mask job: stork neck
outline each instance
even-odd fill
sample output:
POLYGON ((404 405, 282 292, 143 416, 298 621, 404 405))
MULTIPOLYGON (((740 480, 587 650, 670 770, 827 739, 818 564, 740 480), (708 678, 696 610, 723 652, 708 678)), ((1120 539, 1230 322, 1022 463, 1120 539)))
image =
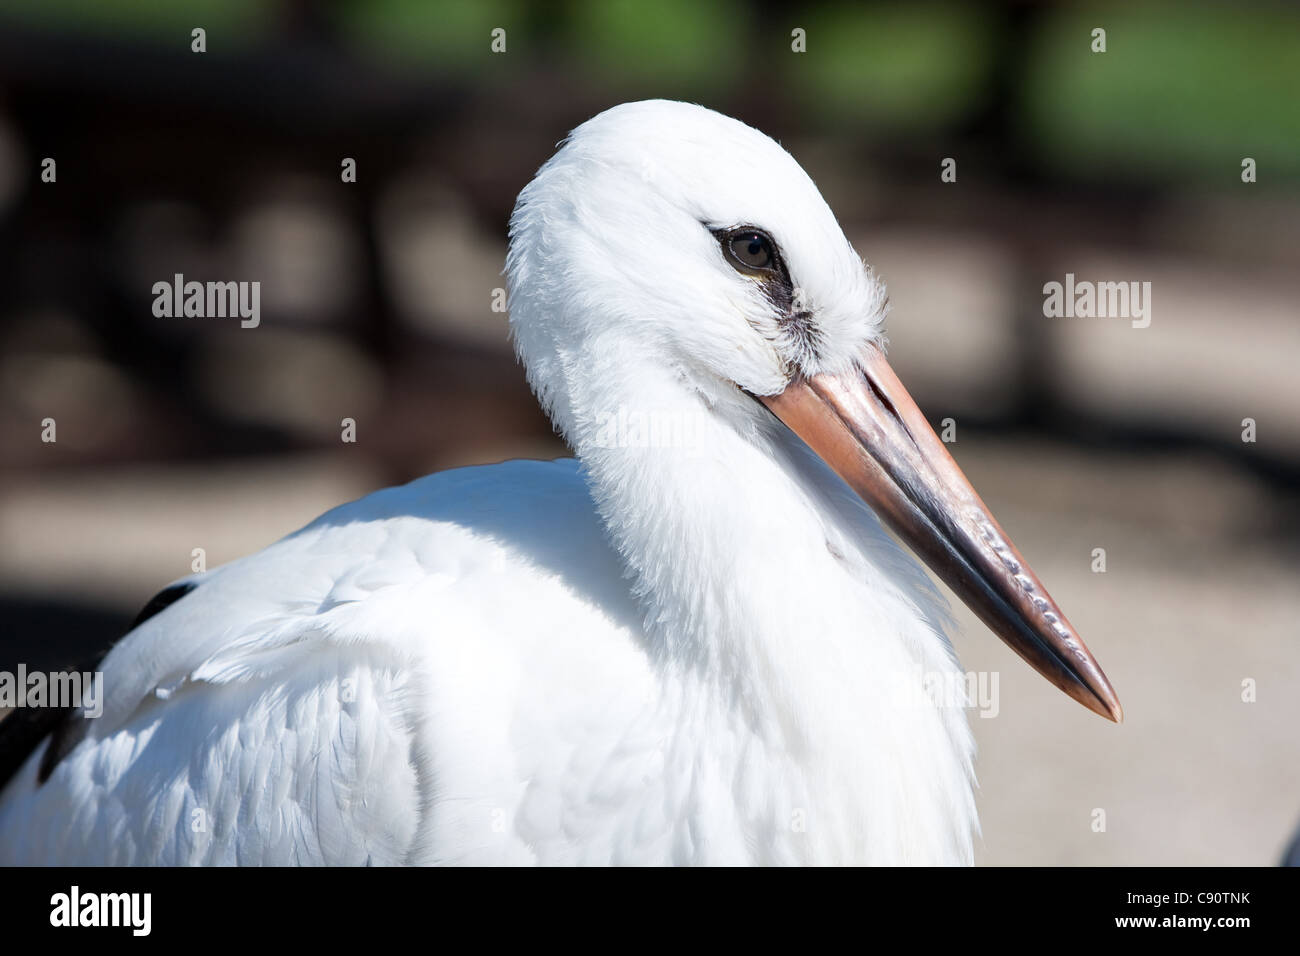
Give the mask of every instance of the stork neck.
POLYGON ((708 399, 667 375, 638 377, 634 385, 623 377, 592 375, 590 380, 623 382, 622 388, 607 386, 598 405, 589 401, 578 446, 598 509, 631 574, 636 596, 644 607, 652 649, 662 660, 691 667, 750 692, 771 681, 787 687, 793 672, 825 669, 836 654, 892 659, 910 636, 885 628, 863 641, 864 613, 905 618, 925 629, 933 625, 903 588, 928 589, 924 577, 883 532, 875 518, 821 462, 753 400, 733 389, 708 399))
MULTIPOLYGON (((817 839, 791 843, 821 860, 867 858, 900 862, 958 862, 968 859, 974 814, 968 778, 971 743, 963 711, 943 711, 900 698, 900 689, 932 672, 956 673, 956 666, 927 602, 928 587, 918 567, 884 534, 875 518, 795 439, 755 414, 750 435, 730 424, 749 413, 742 394, 733 407, 713 406, 679 387, 662 390, 659 401, 613 405, 609 414, 626 423, 622 444, 591 441, 580 447, 592 493, 613 541, 626 561, 646 618, 645 634, 682 737, 700 748, 734 748, 688 764, 759 774, 752 782, 769 794, 771 821, 805 811, 819 818, 817 839), (678 416, 682 441, 653 444, 632 410, 659 411, 661 428, 678 416)), ((606 417, 607 437, 618 437, 618 420, 606 417)))

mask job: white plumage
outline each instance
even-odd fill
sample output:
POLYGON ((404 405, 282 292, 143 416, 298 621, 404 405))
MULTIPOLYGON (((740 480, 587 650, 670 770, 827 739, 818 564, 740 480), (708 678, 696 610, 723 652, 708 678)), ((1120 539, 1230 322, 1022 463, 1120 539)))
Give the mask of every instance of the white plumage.
POLYGON ((854 253, 809 178, 779 146, 750 128, 699 107, 653 101, 615 108, 580 127, 522 194, 511 225, 511 322, 531 383, 581 462, 514 462, 436 474, 341 507, 265 550, 198 577, 196 589, 134 630, 103 662, 107 703, 42 784, 36 779, 42 744, 0 795, 0 863, 970 863, 972 855, 971 735, 960 707, 918 706, 899 692, 921 675, 956 674, 936 591, 845 482, 754 397, 777 394, 797 375, 840 372, 879 342, 885 291, 854 253), (719 250, 718 230, 757 225, 776 241, 799 298, 789 307, 719 250), (610 427, 619 417, 674 423, 668 443, 610 427))

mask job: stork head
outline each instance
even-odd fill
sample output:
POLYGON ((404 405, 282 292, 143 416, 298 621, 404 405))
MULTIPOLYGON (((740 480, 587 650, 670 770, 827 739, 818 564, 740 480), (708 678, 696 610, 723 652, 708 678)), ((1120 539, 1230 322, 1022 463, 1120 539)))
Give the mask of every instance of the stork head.
POLYGON ((591 431, 600 383, 594 370, 664 369, 723 416, 775 415, 845 481, 1000 638, 1063 691, 1104 717, 1120 720, 1120 703, 1092 655, 974 491, 884 359, 882 326, 888 307, 884 286, 854 251, 811 179, 779 144, 743 123, 698 106, 663 100, 615 106, 578 127, 521 194, 511 221, 508 269, 512 333, 532 384, 555 424, 580 454, 591 431))

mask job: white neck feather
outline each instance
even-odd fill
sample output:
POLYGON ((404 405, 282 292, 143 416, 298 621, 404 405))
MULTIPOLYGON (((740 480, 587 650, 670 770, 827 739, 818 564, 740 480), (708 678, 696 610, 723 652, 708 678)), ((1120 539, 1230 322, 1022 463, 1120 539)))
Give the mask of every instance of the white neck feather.
POLYGON ((958 671, 941 627, 946 614, 919 566, 895 544, 861 502, 813 455, 753 401, 732 388, 706 398, 665 369, 644 369, 633 380, 590 368, 580 380, 600 392, 571 393, 570 439, 585 464, 592 493, 645 610, 650 651, 664 669, 665 705, 677 714, 681 766, 732 766, 738 815, 763 832, 750 846, 772 846, 772 861, 969 862, 971 830, 976 824, 970 777, 972 738, 961 707, 935 708, 910 696, 925 676, 958 671), (691 747, 720 745, 732 751, 694 762, 691 747), (700 723, 727 723, 735 733, 701 732, 700 723), (747 435, 728 423, 747 420, 747 435))

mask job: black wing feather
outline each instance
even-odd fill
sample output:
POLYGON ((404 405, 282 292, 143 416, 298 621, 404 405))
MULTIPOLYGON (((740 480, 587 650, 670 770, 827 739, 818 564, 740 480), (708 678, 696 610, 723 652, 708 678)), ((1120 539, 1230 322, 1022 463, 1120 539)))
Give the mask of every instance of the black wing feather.
MULTIPOLYGON (((44 783, 62 758, 69 752, 81 738, 84 730, 80 723, 72 720, 76 708, 34 708, 18 707, 0 722, 0 791, 4 788, 46 737, 52 738, 42 758, 38 771, 38 783, 44 783)), ((120 640, 128 635, 143 623, 194 590, 199 585, 192 581, 171 585, 153 597, 140 612, 120 640)), ((66 670, 85 672, 98 671, 111 646, 102 653, 66 670)))

